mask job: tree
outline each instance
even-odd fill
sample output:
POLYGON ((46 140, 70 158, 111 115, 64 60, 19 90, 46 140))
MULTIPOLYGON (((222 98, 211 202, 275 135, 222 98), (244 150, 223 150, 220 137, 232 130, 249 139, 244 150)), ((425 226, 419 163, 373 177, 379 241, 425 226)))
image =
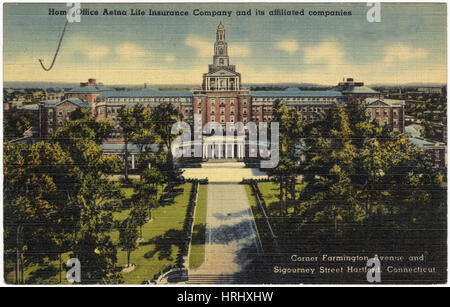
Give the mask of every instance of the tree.
POLYGON ((36 115, 32 113, 28 112, 20 112, 16 110, 12 112, 4 112, 4 136, 6 140, 11 140, 23 137, 24 132, 32 126, 32 122, 36 119, 36 115))
MULTIPOLYGON (((279 204, 280 216, 283 216, 283 203, 287 214, 287 202, 289 197, 292 203, 294 203, 296 199, 296 185, 299 168, 300 158, 298 151, 299 146, 302 144, 303 126, 298 114, 293 110, 288 109, 283 101, 279 101, 275 104, 273 121, 278 122, 279 124, 279 162, 276 168, 266 170, 268 174, 276 180, 279 184, 279 204)), ((297 210, 295 206, 293 210, 297 210)))
MULTIPOLYGON (((135 125, 131 134, 130 138, 131 142, 135 144, 139 149, 139 161, 145 160, 144 156, 145 156, 144 150, 150 145, 155 144, 155 138, 152 130, 154 126, 151 119, 151 114, 149 108, 143 107, 142 105, 138 105, 132 109, 133 115, 136 120, 135 125)), ((141 169, 147 165, 144 163, 139 163, 141 169)))
POLYGON ((343 230, 339 224, 344 226, 346 222, 357 220, 360 212, 353 199, 352 186, 350 177, 353 173, 353 161, 357 155, 352 141, 353 133, 351 129, 347 113, 343 106, 337 105, 320 121, 310 125, 307 130, 306 146, 303 152, 305 156, 306 162, 301 168, 307 185, 302 196, 303 215, 304 219, 302 225, 308 227, 312 225, 322 225, 314 230, 310 229, 314 235, 321 234, 324 239, 327 235, 326 231, 329 225, 333 225, 332 229, 335 237, 342 236, 343 230))
POLYGON ((143 239, 143 234, 142 227, 147 221, 148 216, 147 213, 148 207, 146 204, 146 200, 144 199, 137 199, 133 201, 133 205, 132 209, 130 213, 130 217, 140 229, 140 239, 143 239))
POLYGON ((122 107, 119 111, 118 117, 120 125, 122 129, 122 135, 124 142, 125 147, 124 148, 125 180, 128 181, 128 143, 129 143, 136 126, 137 120, 134 115, 134 110, 131 108, 122 107))
POLYGON ((4 192, 5 227, 5 249, 12 247, 16 250, 16 283, 24 283, 24 269, 25 261, 43 261, 44 257, 54 257, 54 251, 61 248, 64 243, 60 239, 69 233, 65 232, 64 221, 68 199, 64 190, 69 186, 75 175, 75 171, 72 160, 68 154, 64 152, 58 144, 50 144, 43 141, 32 145, 20 144, 7 144, 4 149, 4 176, 5 181, 4 192), (24 257, 24 251, 28 252, 30 256, 24 257), (47 221, 53 221, 50 225, 47 221))
POLYGON ((73 255, 86 263, 94 263, 104 267, 84 266, 83 273, 85 278, 83 282, 97 282, 120 281, 120 277, 115 266, 117 260, 111 239, 107 234, 112 228, 113 223, 112 212, 118 209, 123 200, 123 196, 117 185, 108 180, 108 175, 120 170, 123 164, 116 156, 103 156, 100 145, 109 134, 112 126, 108 121, 97 121, 83 112, 74 113, 74 118, 56 132, 52 138, 52 142, 59 144, 72 158, 76 167, 76 175, 73 185, 67 191, 71 213, 65 222, 65 227, 72 230, 72 241, 71 246, 73 255), (106 249, 100 249, 103 245, 106 249))
POLYGON ((142 201, 148 201, 148 219, 152 219, 151 210, 153 208, 155 208, 158 200, 158 191, 159 191, 158 187, 164 183, 164 177, 162 173, 155 168, 145 169, 142 173, 142 179, 140 183, 136 187, 136 194, 138 198, 142 201))
POLYGON ((161 104, 153 110, 151 114, 151 119, 153 126, 153 131, 154 139, 158 147, 158 151, 152 155, 152 160, 156 167, 164 176, 165 180, 168 184, 168 188, 171 189, 174 182, 178 181, 182 173, 182 171, 176 166, 171 149, 173 141, 179 136, 172 133, 172 127, 180 117, 178 110, 174 108, 172 104, 161 104))
POLYGON ((157 144, 163 144, 168 152, 168 154, 171 154, 171 146, 173 142, 177 137, 178 135, 172 134, 171 130, 173 125, 177 122, 180 117, 180 114, 176 108, 174 108, 172 104, 160 104, 152 111, 151 116, 151 120, 153 125, 155 140, 157 144))
POLYGON ((130 267, 130 260, 131 252, 137 248, 137 244, 138 234, 137 227, 135 221, 131 218, 126 218, 121 224, 119 232, 119 245, 123 250, 127 252, 127 267, 130 267))

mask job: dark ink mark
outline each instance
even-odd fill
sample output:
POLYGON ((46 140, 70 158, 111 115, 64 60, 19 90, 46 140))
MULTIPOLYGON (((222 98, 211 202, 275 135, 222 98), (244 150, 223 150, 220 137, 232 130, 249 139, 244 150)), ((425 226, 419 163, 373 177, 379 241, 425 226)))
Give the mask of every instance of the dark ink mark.
POLYGON ((59 42, 53 59, 51 64, 47 69, 43 64, 43 63, 41 59, 39 59, 39 61, 42 67, 45 71, 50 71, 52 68, 55 62, 57 56, 59 52, 60 47, 63 39, 68 22, 68 20, 66 20, 61 36, 59 42))

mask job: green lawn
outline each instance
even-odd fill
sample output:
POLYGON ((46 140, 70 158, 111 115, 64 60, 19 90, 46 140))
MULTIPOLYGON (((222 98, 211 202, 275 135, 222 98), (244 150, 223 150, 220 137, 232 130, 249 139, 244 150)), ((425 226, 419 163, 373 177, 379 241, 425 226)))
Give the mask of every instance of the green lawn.
MULTIPOLYGON (((274 245, 271 237, 269 227, 263 216, 261 208, 257 205, 256 198, 252 191, 251 186, 247 184, 245 187, 255 221, 260 241, 265 254, 269 258, 277 253, 277 249, 274 245)), ((259 182, 257 185, 265 201, 269 216, 279 216, 279 201, 277 196, 279 195, 279 184, 272 182, 259 182)), ((296 192, 301 193, 305 186, 304 184, 298 184, 296 192)), ((273 230, 277 235, 277 224, 272 219, 271 224, 273 230)), ((288 208, 288 212, 293 212, 293 207, 288 208)))
MULTIPOLYGON (((184 239, 181 234, 186 214, 190 191, 192 187, 192 183, 187 183, 175 188, 176 193, 170 197, 165 198, 164 204, 152 211, 152 220, 147 223, 143 226, 143 233, 144 241, 140 243, 138 247, 131 255, 131 262, 136 265, 136 270, 122 275, 126 284, 139 284, 143 281, 153 278, 154 275, 167 267, 175 264, 178 251, 178 243, 184 239)), ((26 283, 41 284, 59 284, 59 261, 57 260, 41 266, 34 265, 26 267, 24 271, 24 278, 26 283)), ((127 261, 126 252, 118 248, 118 265, 123 266, 127 261)), ((130 210, 128 209, 113 214, 115 220, 122 220, 128 216, 130 210)), ((8 274, 4 275, 6 283, 13 284, 15 279, 15 272, 8 270, 8 274)), ((64 263, 67 261, 69 253, 62 254, 62 263, 63 267, 62 280, 62 284, 67 284, 65 276, 64 263)), ((121 189, 128 198, 132 196, 133 189, 129 187, 122 187, 121 189)), ((117 244, 118 240, 118 231, 112 231, 111 234, 112 241, 117 244)), ((9 263, 4 266, 13 267, 14 263, 9 263)))
MULTIPOLYGON (((278 197, 279 193, 279 184, 274 182, 259 182, 257 184, 260 191, 265 201, 268 210, 268 214, 272 216, 279 216, 279 201, 278 197)), ((305 183, 298 182, 296 189, 298 195, 301 191, 305 188, 305 183)), ((294 208, 287 203, 288 207, 287 209, 289 214, 294 212, 294 208)))
POLYGON ((245 187, 246 192, 256 225, 257 230, 259 239, 263 250, 265 255, 267 256, 274 251, 272 238, 271 238, 268 226, 263 216, 262 212, 260 208, 257 204, 256 198, 254 194, 250 185, 246 184, 245 187))
POLYGON ((206 228, 207 196, 207 185, 200 184, 199 188, 199 192, 195 211, 194 220, 194 225, 191 244, 190 250, 189 261, 189 268, 192 269, 198 268, 203 263, 205 254, 205 232, 206 228))
MULTIPOLYGON (((142 281, 151 279, 157 273, 169 266, 175 264, 178 248, 177 243, 181 240, 185 240, 181 236, 183 225, 185 219, 189 196, 192 187, 192 183, 186 183, 176 188, 179 194, 175 196, 173 200, 168 200, 169 203, 152 211, 152 220, 144 225, 142 229, 144 241, 140 243, 138 247, 131 255, 131 262, 136 265, 136 269, 123 275, 125 283, 130 284, 140 284, 142 281)), ((118 248, 118 265, 125 265, 127 261, 127 253, 118 248)), ((111 236, 114 243, 118 242, 118 231, 112 231, 111 236)), ((123 212, 119 218, 126 218, 126 212, 123 212)))

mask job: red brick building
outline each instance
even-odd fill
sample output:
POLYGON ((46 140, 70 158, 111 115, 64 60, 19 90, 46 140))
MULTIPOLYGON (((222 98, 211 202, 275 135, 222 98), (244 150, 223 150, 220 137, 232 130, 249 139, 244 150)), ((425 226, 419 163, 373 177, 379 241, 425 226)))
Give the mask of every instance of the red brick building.
POLYGON ((393 131, 397 131, 404 132, 405 128, 405 116, 404 112, 405 102, 402 100, 397 100, 377 98, 366 98, 364 102, 366 106, 366 111, 369 116, 371 121, 375 121, 379 126, 383 127, 387 127, 393 131))
POLYGON ((42 102, 40 106, 41 119, 40 124, 42 136, 53 132, 66 122, 70 113, 77 108, 88 108, 95 118, 109 120, 116 124, 116 128, 111 135, 109 143, 122 143, 120 128, 118 121, 118 113, 121 107, 132 107, 139 104, 152 109, 161 104, 170 103, 178 109, 184 121, 193 124, 194 114, 201 115, 202 123, 215 122, 219 123, 224 127, 226 123, 271 122, 273 118, 273 106, 278 101, 283 101, 290 108, 295 109, 303 121, 309 123, 318 119, 322 113, 326 112, 336 104, 343 104, 356 100, 365 101, 372 120, 376 120, 381 126, 386 126, 394 130, 404 132, 404 101, 380 99, 380 93, 365 86, 363 82, 355 82, 352 78, 348 78, 329 90, 311 90, 305 91, 298 88, 289 88, 285 90, 273 91, 252 91, 242 86, 242 76, 230 62, 224 26, 220 23, 217 29, 212 61, 203 77, 202 86, 192 91, 160 91, 145 87, 141 90, 132 91, 126 90, 112 90, 93 79, 80 83, 79 87, 72 89, 66 93, 61 101, 50 101, 42 102))

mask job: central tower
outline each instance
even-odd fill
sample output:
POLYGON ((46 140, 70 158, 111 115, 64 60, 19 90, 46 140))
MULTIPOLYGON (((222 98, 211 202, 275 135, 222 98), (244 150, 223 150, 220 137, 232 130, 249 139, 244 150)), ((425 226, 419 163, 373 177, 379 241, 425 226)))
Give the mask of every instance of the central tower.
POLYGON ((235 71, 235 65, 230 65, 225 29, 221 21, 216 30, 216 39, 214 44, 213 63, 208 66, 208 72, 204 73, 203 75, 201 88, 194 90, 194 113, 201 116, 203 123, 212 122, 220 123, 224 128, 227 122, 235 123, 241 121, 246 123, 250 120, 251 100, 249 89, 242 88, 241 83, 241 74, 235 71))
POLYGON ((235 66, 229 64, 228 47, 225 37, 225 29, 221 22, 220 23, 217 28, 216 39, 214 46, 213 64, 209 65, 208 73, 204 74, 203 77, 202 89, 205 91, 238 91, 241 87, 241 75, 235 71, 235 66))
POLYGON ((214 53, 213 62, 215 66, 229 66, 228 47, 227 43, 225 40, 225 31, 224 27, 221 22, 218 27, 217 32, 216 41, 214 45, 214 53))

